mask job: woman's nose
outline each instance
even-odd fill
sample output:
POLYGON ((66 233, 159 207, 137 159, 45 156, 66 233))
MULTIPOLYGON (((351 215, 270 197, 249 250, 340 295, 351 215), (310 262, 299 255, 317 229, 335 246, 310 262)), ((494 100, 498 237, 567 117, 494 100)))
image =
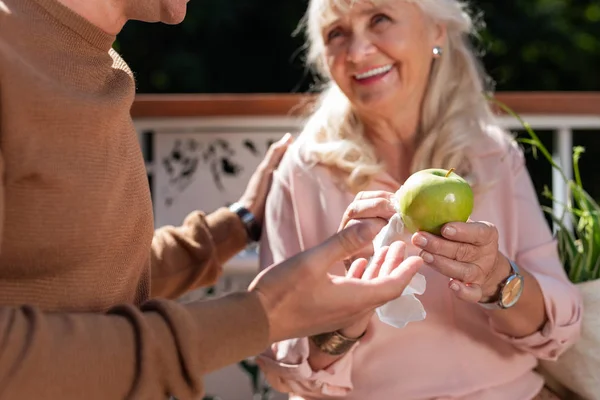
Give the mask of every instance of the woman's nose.
POLYGON ((369 39, 363 35, 353 35, 350 41, 347 53, 347 60, 356 64, 360 63, 375 52, 375 47, 369 39))

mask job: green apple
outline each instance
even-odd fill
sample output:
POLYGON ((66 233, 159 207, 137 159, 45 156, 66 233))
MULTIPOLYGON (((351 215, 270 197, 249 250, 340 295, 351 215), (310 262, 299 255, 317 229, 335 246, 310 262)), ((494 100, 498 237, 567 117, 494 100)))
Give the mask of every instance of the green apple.
POLYGON ((472 212, 474 201, 472 189, 466 180, 454 172, 453 168, 449 170, 432 168, 419 171, 411 175, 397 193, 398 201, 398 212, 400 213, 406 229, 413 233, 419 231, 426 231, 440 236, 442 226, 449 222, 466 222, 472 212))

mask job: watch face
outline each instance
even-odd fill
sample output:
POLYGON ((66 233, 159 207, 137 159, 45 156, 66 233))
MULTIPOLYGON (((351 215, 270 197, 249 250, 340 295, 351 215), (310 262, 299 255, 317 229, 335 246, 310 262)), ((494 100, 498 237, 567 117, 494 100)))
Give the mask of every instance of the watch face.
POLYGON ((507 308, 513 306, 518 300, 522 292, 523 288, 523 278, 519 275, 512 275, 507 281, 502 291, 502 303, 503 307, 507 308))

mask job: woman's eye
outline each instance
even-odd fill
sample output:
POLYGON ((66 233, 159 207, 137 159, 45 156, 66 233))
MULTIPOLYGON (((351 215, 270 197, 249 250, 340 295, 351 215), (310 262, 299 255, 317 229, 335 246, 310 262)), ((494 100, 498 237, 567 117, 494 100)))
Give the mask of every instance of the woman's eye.
POLYGON ((331 30, 327 35, 327 40, 328 42, 338 37, 342 36, 342 31, 339 29, 338 28, 331 30))
POLYGON ((380 24, 378 23, 386 22, 390 21, 390 19, 387 15, 383 14, 377 14, 372 17, 371 21, 373 25, 380 24))

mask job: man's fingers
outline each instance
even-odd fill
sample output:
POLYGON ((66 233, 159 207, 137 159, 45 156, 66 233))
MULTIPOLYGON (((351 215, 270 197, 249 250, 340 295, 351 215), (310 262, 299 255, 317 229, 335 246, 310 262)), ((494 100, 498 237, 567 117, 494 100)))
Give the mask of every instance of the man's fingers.
POLYGON ((329 237, 326 241, 310 250, 309 251, 309 256, 317 266, 323 270, 328 270, 332 264, 351 257, 372 243, 373 240, 378 232, 377 226, 367 221, 365 221, 348 227, 329 237))
POLYGON ((361 279, 362 276, 368 265, 368 261, 364 258, 360 258, 360 259, 355 260, 350 266, 346 275, 347 277, 361 279))
POLYGON ((368 280, 372 279, 374 277, 378 276, 380 268, 386 259, 388 254, 389 246, 383 246, 375 253, 371 261, 362 276, 363 279, 368 280))
MULTIPOLYGON (((340 228, 340 230, 351 226, 357 224, 362 224, 367 223, 372 225, 374 229, 378 232, 385 226, 386 222, 381 220, 375 219, 370 219, 368 220, 353 220, 349 221, 347 225, 340 228)), ((369 258, 373 256, 374 252, 372 244, 370 244, 358 253, 356 255, 355 253, 353 258, 357 258, 361 257, 365 258, 369 258)))
POLYGON ((401 264, 405 257, 406 245, 403 241, 396 241, 391 244, 389 248, 388 254, 383 263, 380 272, 379 276, 387 276, 397 267, 401 264))
POLYGON ((265 168, 268 170, 273 170, 277 168, 279 164, 289 145, 293 141, 293 137, 290 133, 286 133, 280 140, 272 144, 269 148, 266 156, 264 160, 265 162, 265 168))
POLYGON ((271 184, 273 173, 278 167, 289 145, 292 141, 292 135, 288 133, 282 137, 279 141, 271 145, 266 154, 250 178, 245 191, 240 201, 244 205, 252 211, 260 215, 255 215, 259 221, 262 215, 264 206, 264 202, 268 193, 271 184), (252 209, 253 204, 257 206, 257 209, 252 209))
MULTIPOLYGON (((352 297, 356 308, 364 309, 377 307, 400 296, 404 291, 423 264, 422 258, 415 256, 411 256, 406 259, 387 276, 381 276, 368 280, 353 281, 351 285, 352 297)), ((350 283, 346 278, 334 277, 333 281, 337 283, 349 284, 350 283)))
POLYGON ((400 296, 418 271, 423 265, 423 260, 417 256, 412 256, 407 258, 387 276, 383 276, 372 281, 375 283, 373 287, 375 291, 375 297, 377 304, 381 305, 400 296))

